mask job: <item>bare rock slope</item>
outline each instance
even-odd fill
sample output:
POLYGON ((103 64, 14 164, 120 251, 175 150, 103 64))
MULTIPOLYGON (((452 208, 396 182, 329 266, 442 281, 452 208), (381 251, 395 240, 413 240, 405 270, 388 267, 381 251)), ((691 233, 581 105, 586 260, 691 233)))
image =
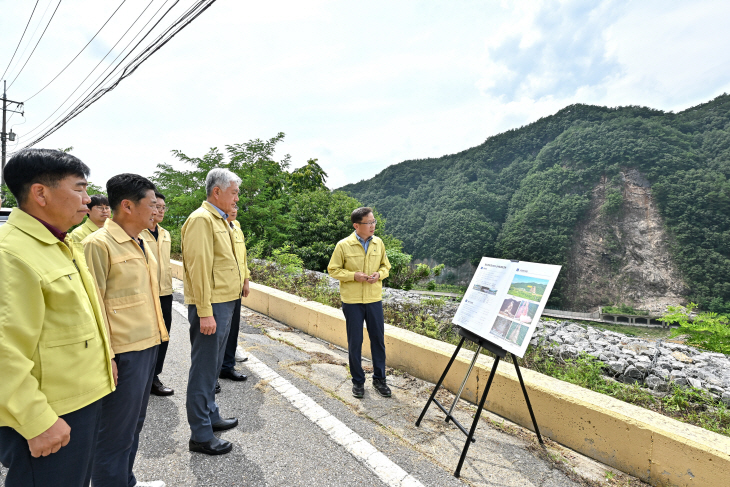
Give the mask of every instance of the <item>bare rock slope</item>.
POLYGON ((604 179, 594 188, 591 207, 586 218, 576 229, 574 241, 566 268, 568 307, 575 310, 595 310, 600 305, 625 304, 641 309, 662 312, 669 305, 683 304, 686 287, 669 252, 669 240, 661 217, 652 196, 649 181, 636 169, 626 169, 621 174, 620 181, 604 179))

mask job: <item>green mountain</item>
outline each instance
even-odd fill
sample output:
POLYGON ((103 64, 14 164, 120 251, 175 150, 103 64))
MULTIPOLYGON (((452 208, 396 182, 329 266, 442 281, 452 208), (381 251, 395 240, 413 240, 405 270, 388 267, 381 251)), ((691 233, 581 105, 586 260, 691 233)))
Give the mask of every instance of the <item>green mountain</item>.
POLYGON ((421 259, 431 258, 451 266, 477 262, 483 255, 565 265, 551 298, 551 306, 587 307, 619 301, 642 304, 665 293, 695 301, 707 309, 730 313, 730 96, 725 95, 677 114, 636 106, 612 108, 576 104, 528 125, 489 138, 482 144, 462 152, 433 159, 410 160, 388 167, 373 178, 340 188, 366 205, 373 206, 387 219, 388 231, 404 242, 404 250, 421 259), (651 242, 642 242, 641 228, 653 233, 651 242), (613 289, 603 295, 594 290, 613 289), (592 276, 588 282, 582 277, 586 272, 592 276), (649 283, 646 290, 637 281, 649 283))

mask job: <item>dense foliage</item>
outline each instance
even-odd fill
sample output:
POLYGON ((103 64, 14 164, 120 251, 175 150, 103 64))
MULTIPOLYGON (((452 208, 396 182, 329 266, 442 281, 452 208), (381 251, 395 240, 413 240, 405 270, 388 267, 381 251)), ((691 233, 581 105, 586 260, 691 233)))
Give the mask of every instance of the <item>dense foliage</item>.
MULTIPOLYGON (((420 259, 431 258, 452 266, 490 256, 565 265, 578 223, 585 217, 591 202, 592 190, 602 178, 613 184, 600 211, 609 217, 620 213, 623 203, 620 187, 622 172, 635 168, 647 179, 672 240, 671 252, 688 286, 690 299, 707 310, 730 313, 730 96, 723 95, 712 101, 677 114, 640 107, 608 108, 575 104, 532 124, 487 139, 483 144, 465 151, 435 159, 406 161, 389 167, 371 179, 340 188, 363 203, 374 206, 388 219, 390 232, 403 241, 403 250, 420 259)), ((551 306, 561 306, 564 271, 551 296, 551 306)))
MULTIPOLYGON (((163 225, 172 233, 173 253, 180 252, 179 232, 186 219, 206 199, 205 178, 210 169, 221 167, 231 170, 241 178, 238 220, 246 238, 248 249, 255 249, 255 256, 270 257, 277 261, 286 257, 297 261, 285 265, 321 271, 325 270, 337 242, 354 232, 349 215, 362 204, 355 199, 340 191, 330 192, 325 185, 327 175, 317 163, 317 159, 310 159, 304 166, 289 172, 290 158, 288 154, 277 161, 274 156, 276 147, 285 136, 281 133, 267 141, 257 139, 241 144, 226 146, 225 153, 214 147, 202 157, 190 157, 179 151, 173 151, 173 156, 193 168, 181 171, 168 164, 160 164, 152 179, 166 198, 167 211, 163 225)), ((402 243, 385 232, 386 220, 374 209, 378 225, 375 233, 384 240, 387 249, 398 252, 402 243)), ((409 262, 392 277, 407 286, 413 282, 409 262)), ((428 276, 432 270, 426 267, 428 276)))

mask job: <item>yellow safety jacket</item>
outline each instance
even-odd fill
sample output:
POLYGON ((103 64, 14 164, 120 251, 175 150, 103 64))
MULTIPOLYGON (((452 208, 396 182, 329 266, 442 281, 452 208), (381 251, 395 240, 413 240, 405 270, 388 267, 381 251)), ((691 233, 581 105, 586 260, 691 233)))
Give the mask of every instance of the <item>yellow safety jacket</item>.
POLYGON ((159 296, 167 296, 173 294, 172 283, 172 277, 170 260, 171 250, 171 238, 170 233, 158 224, 158 240, 155 239, 150 230, 146 229, 140 235, 146 244, 146 248, 152 251, 158 264, 158 270, 159 296))
POLYGON ((87 217, 83 224, 73 230, 70 234, 71 238, 76 242, 80 242, 89 235, 99 229, 96 224, 92 222, 90 218, 87 217))
POLYGON ((60 416, 80 409, 98 400, 114 390, 109 344, 102 311, 99 304, 96 287, 87 267, 81 244, 74 242, 68 235, 64 244, 32 216, 16 207, 0 230, 0 372, 0 426, 9 426, 27 439, 34 438, 51 427, 60 416))
POLYGON ((342 301, 349 304, 378 302, 382 300, 382 280, 388 277, 391 266, 388 260, 383 242, 379 237, 373 236, 368 246, 367 254, 356 236, 354 231, 350 236, 338 242, 328 265, 328 272, 330 276, 340 281, 340 292, 342 301), (365 282, 358 282, 354 280, 354 272, 364 272, 367 276, 379 271, 380 277, 378 282, 372 284, 365 282))
POLYGON ((87 237, 83 242, 85 255, 92 275, 97 283, 108 327, 113 354, 144 350, 169 340, 159 301, 159 285, 157 279, 157 265, 153 253, 149 251, 143 252, 139 245, 119 225, 109 218, 102 229, 87 237))
POLYGON ((243 275, 240 271, 234 240, 234 233, 228 223, 209 202, 204 201, 201 207, 193 212, 188 218, 181 229, 181 244, 183 257, 185 305, 196 305, 198 317, 213 317, 212 304, 226 302, 240 299, 243 287, 243 275))
POLYGON ((238 260, 240 272, 244 279, 250 279, 250 271, 247 266, 247 252, 245 242, 245 238, 238 221, 234 219, 233 224, 235 250, 238 260))

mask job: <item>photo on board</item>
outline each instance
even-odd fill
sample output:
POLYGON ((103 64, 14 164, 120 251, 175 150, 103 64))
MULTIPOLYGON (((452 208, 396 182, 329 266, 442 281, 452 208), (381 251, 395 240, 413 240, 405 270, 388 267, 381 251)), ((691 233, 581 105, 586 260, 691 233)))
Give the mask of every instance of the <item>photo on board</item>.
POLYGON ((520 307, 523 302, 522 300, 516 299, 508 296, 503 302, 500 308, 499 314, 505 317, 510 319, 514 319, 516 314, 520 308, 520 307))
POLYGON ((511 325, 511 321, 500 316, 498 316, 495 321, 494 325, 490 331, 490 335, 491 334, 500 338, 504 338, 507 334, 511 325))
POLYGON ((513 319, 522 323, 527 324, 531 324, 535 316, 539 305, 535 303, 525 300, 520 303, 513 317, 513 319))
POLYGON ((549 283, 550 280, 517 274, 515 274, 507 294, 509 294, 516 297, 539 302, 542 298, 549 283))
POLYGON ((516 322, 511 322, 509 328, 509 329, 505 337, 506 340, 519 346, 521 346, 527 334, 529 327, 520 323, 516 322))

